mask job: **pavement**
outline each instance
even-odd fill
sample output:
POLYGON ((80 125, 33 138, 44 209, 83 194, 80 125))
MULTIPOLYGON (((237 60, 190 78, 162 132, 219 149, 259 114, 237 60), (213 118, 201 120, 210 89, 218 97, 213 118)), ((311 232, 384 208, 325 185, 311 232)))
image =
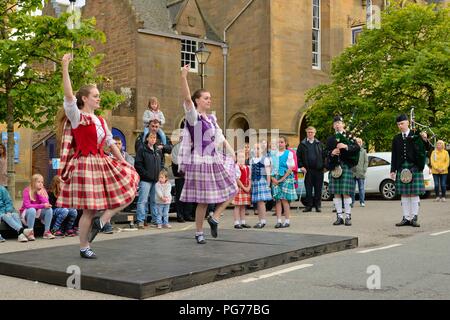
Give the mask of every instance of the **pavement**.
MULTIPOLYGON (((399 201, 388 201, 373 199, 368 199, 364 208, 356 204, 352 214, 353 226, 333 226, 332 223, 335 219, 335 215, 332 211, 332 202, 323 202, 321 213, 313 212, 305 213, 301 212, 302 207, 297 208, 297 203, 293 203, 291 207, 291 227, 276 232, 304 233, 330 235, 354 236, 359 238, 359 247, 348 252, 396 244, 400 241, 409 241, 413 242, 432 233, 450 229, 450 207, 448 203, 435 202, 431 199, 422 200, 419 219, 421 228, 404 227, 400 228, 393 226, 401 220, 401 210, 399 201)), ((126 298, 82 290, 71 289, 15 278, 0 275, 0 299, 22 299, 95 300, 126 299, 126 298)), ((178 223, 173 219, 171 230, 159 230, 152 228, 135 231, 127 231, 128 225, 116 225, 114 234, 99 234, 95 242, 112 239, 123 239, 147 234, 190 230, 194 233, 194 222, 178 223)), ((19 243, 13 238, 0 244, 0 253, 37 249, 78 243, 78 238, 66 238, 50 240, 38 239, 34 242, 19 243)), ((189 299, 189 292, 201 292, 202 288, 217 288, 234 280, 225 280, 194 288, 160 296, 156 299, 177 299, 181 298, 189 299)), ((221 220, 220 228, 233 229, 233 224, 232 210, 226 210, 221 220)), ((274 231, 275 219, 269 212, 268 217, 268 223, 263 231, 274 231)), ((253 226, 258 220, 251 210, 245 221, 253 226)), ((335 253, 313 259, 331 259, 342 256, 347 253, 335 253)), ((255 295, 247 294, 235 294, 234 299, 254 299, 255 295)), ((275 299, 284 299, 283 293, 287 294, 280 285, 280 292, 271 291, 277 294, 275 299)), ((210 299, 210 295, 195 294, 195 299, 210 299)), ((315 276, 326 280, 327 275, 319 272, 315 276)), ((209 237, 209 228, 205 222, 206 233, 209 237)), ((306 259, 298 263, 307 264, 310 259, 306 259)), ((266 269, 265 273, 270 273, 270 269, 266 269)), ((427 247, 419 249, 425 251, 427 247)))

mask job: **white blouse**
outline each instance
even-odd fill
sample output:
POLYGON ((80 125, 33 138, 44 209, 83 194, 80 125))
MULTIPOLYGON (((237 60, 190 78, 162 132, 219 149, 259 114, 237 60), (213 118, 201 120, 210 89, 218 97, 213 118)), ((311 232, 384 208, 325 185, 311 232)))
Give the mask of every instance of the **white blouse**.
POLYGON ((112 134, 108 128, 106 121, 104 121, 104 124, 106 132, 103 129, 101 122, 97 116, 93 114, 88 114, 79 110, 76 104, 77 100, 69 101, 64 96, 64 107, 65 113, 71 123, 72 128, 75 129, 79 126, 80 122, 80 117, 81 113, 82 113, 91 117, 96 127, 97 135, 97 143, 100 144, 105 136, 106 133, 106 145, 109 146, 116 143, 112 138, 112 134))

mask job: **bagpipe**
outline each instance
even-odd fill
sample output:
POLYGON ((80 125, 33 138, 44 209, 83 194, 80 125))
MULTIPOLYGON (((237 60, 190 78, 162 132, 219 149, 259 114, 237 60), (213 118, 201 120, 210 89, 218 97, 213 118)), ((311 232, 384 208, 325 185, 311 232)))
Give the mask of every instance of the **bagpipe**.
MULTIPOLYGON (((353 114, 348 124, 347 130, 342 133, 337 133, 334 135, 336 143, 329 148, 329 152, 335 148, 336 148, 337 144, 341 143, 345 144, 349 146, 353 146, 357 145, 356 138, 362 133, 363 127, 367 125, 367 123, 360 123, 356 125, 352 125, 354 117, 353 114)), ((342 169, 341 165, 342 159, 340 155, 336 160, 329 162, 329 167, 331 174, 334 178, 339 178, 342 174, 342 169)), ((345 157, 346 162, 352 166, 358 165, 359 159, 360 150, 358 147, 358 151, 346 152, 345 157)))
POLYGON ((425 143, 420 133, 416 128, 416 125, 430 131, 432 135, 431 138, 427 139, 427 143, 434 147, 436 143, 431 143, 430 141, 432 138, 436 142, 436 135, 429 126, 418 123, 415 119, 415 115, 414 108, 416 107, 412 106, 410 113, 410 119, 411 131, 413 132, 412 139, 414 146, 419 157, 417 165, 418 165, 419 169, 423 170, 426 162, 427 155, 427 151, 425 147, 425 143))

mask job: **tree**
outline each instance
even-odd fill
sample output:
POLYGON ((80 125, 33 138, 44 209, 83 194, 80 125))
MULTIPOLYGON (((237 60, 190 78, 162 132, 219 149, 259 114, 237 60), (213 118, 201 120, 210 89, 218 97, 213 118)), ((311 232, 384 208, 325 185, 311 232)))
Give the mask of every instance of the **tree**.
POLYGON ((307 101, 310 105, 307 115, 308 123, 317 127, 320 136, 326 136, 332 133, 332 115, 341 114, 347 121, 353 117, 353 122, 367 124, 361 135, 363 139, 380 151, 389 150, 393 136, 397 131, 394 118, 400 113, 408 113, 415 106, 416 122, 430 126, 437 136, 444 139, 450 139, 449 85, 449 34, 449 9, 433 5, 407 4, 403 6, 395 1, 382 13, 380 29, 365 29, 355 45, 347 49, 332 61, 331 83, 318 86, 307 92, 307 101))
MULTIPOLYGON (((15 197, 14 152, 14 124, 38 130, 49 126, 53 126, 56 113, 62 105, 63 93, 61 82, 60 60, 63 54, 73 50, 75 59, 72 64, 71 77, 75 89, 85 83, 102 83, 105 79, 95 73, 95 68, 101 61, 103 56, 99 54, 94 54, 93 41, 106 41, 103 33, 95 29, 95 19, 87 19, 82 21, 78 29, 69 30, 66 24, 70 14, 64 14, 58 18, 40 15, 32 15, 37 10, 43 8, 44 4, 42 0, 0 0, 0 122, 7 123, 8 143, 7 147, 8 163, 8 187, 11 195, 15 197), (72 48, 73 43, 77 44, 72 48)), ((122 97, 112 92, 102 92, 102 108, 111 109, 121 101, 122 97)))

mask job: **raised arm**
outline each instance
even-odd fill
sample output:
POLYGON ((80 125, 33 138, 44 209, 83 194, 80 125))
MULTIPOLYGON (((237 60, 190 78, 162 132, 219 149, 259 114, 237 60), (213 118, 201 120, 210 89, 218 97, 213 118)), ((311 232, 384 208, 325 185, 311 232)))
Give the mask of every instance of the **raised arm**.
POLYGON ((186 107, 188 111, 193 107, 193 104, 191 99, 191 95, 187 79, 188 71, 189 73, 190 68, 189 63, 182 68, 181 75, 181 84, 182 92, 183 102, 186 107))
POLYGON ((72 86, 69 74, 69 65, 71 60, 72 62, 72 55, 70 54, 65 54, 62 59, 62 74, 64 90, 64 94, 67 100, 72 101, 76 100, 75 99, 72 88, 72 86))

